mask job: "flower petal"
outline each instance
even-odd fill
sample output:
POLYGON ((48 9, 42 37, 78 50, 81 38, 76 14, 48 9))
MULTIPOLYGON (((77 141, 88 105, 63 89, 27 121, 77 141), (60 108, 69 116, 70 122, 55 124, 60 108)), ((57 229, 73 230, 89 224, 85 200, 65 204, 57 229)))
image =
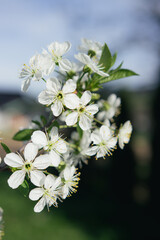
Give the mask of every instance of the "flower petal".
POLYGON ((42 197, 37 203, 34 208, 34 212, 41 212, 44 208, 46 204, 46 201, 44 197, 42 197))
POLYGON ((28 143, 25 148, 24 151, 24 157, 26 161, 30 161, 34 160, 36 156, 38 153, 38 146, 32 143, 28 143))
POLYGON ((67 59, 62 59, 60 60, 59 61, 59 67, 61 71, 69 72, 71 70, 72 66, 71 62, 67 59))
POLYGON ((66 82, 63 87, 62 89, 63 93, 67 94, 65 93, 71 93, 75 91, 76 89, 76 83, 71 79, 67 81, 66 82))
POLYGON ((42 185, 43 181, 44 181, 45 175, 42 171, 34 170, 32 171, 30 171, 30 179, 32 183, 36 186, 38 186, 38 187, 42 185))
POLYGON ((60 153, 65 153, 67 151, 67 147, 65 142, 63 141, 65 140, 60 139, 56 142, 55 147, 56 151, 60 153))
POLYGON ((98 111, 98 105, 96 104, 92 104, 88 106, 85 108, 86 111, 93 115, 97 113, 98 111))
POLYGON ((38 99, 39 103, 45 105, 50 105, 54 100, 55 96, 53 92, 46 90, 43 91, 39 94, 38 99))
POLYGON ((29 194, 29 198, 34 201, 35 201, 42 197, 44 193, 44 190, 41 188, 36 188, 32 190, 31 190, 29 194))
POLYGON ((67 108, 71 109, 75 109, 76 108, 79 106, 79 101, 80 101, 77 95, 72 93, 64 95, 64 104, 65 104, 67 108))
POLYGON ((82 105, 86 106, 91 100, 91 92, 89 91, 85 91, 82 96, 81 99, 81 101, 82 105))
POLYGON ((55 183, 56 178, 52 175, 50 174, 48 175, 47 176, 45 179, 44 185, 45 189, 50 189, 55 183))
POLYGON ((111 137, 112 137, 112 134, 110 133, 112 133, 108 126, 104 125, 102 126, 101 126, 100 130, 100 134, 102 138, 104 141, 107 140, 111 137))
POLYGON ((54 95, 58 95, 57 94, 61 89, 61 85, 62 85, 60 80, 58 78, 54 77, 53 78, 49 78, 46 83, 46 87, 48 91, 51 91, 54 95))
POLYGON ((63 107, 62 102, 57 100, 56 100, 52 106, 51 105, 51 109, 53 113, 53 115, 57 117, 58 116, 62 113, 63 107))
POLYGON ((51 150, 49 154, 49 157, 51 165, 55 167, 58 167, 59 163, 60 165, 61 158, 60 157, 55 151, 51 150))
POLYGON ((91 142, 92 140, 94 144, 99 144, 102 140, 101 139, 101 135, 100 137, 99 131, 97 131, 99 132, 95 131, 91 134, 91 142))
POLYGON ((17 167, 22 167, 24 163, 22 158, 17 154, 13 153, 10 153, 6 155, 4 159, 4 162, 8 165, 12 167, 19 168, 17 167))
POLYGON ((43 154, 45 155, 41 155, 36 158, 33 163, 33 166, 38 169, 45 169, 49 167, 50 165, 50 159, 48 154, 43 154))
POLYGON ((31 79, 30 77, 22 81, 21 90, 21 91, 26 92, 28 89, 30 85, 31 79))
POLYGON ((39 147, 37 148, 41 148, 46 146, 47 144, 47 138, 44 132, 43 132, 39 130, 36 131, 35 130, 31 137, 31 141, 36 145, 39 147))
POLYGON ((89 130, 91 127, 91 119, 87 116, 84 114, 80 116, 79 127, 80 125, 81 129, 85 131, 85 130, 89 130))
POLYGON ((73 112, 69 114, 66 118, 66 123, 68 126, 72 126, 73 125, 77 122, 78 118, 78 112, 73 112))
POLYGON ((16 189, 17 188, 23 183, 25 176, 26 173, 25 170, 18 170, 16 171, 12 174, 8 180, 8 184, 12 189, 16 189))
POLYGON ((95 155, 97 153, 98 147, 97 146, 93 146, 93 147, 87 149, 85 152, 86 155, 91 156, 95 155))

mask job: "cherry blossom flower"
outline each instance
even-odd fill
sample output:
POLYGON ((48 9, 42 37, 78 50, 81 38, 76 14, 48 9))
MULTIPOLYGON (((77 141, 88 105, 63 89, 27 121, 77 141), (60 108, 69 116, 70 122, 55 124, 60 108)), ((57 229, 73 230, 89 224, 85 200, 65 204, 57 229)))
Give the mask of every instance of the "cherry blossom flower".
POLYGON ((37 148, 42 148, 46 151, 49 152, 49 157, 52 166, 58 167, 59 164, 61 160, 60 156, 61 154, 66 152, 67 150, 66 144, 63 139, 62 140, 58 133, 58 129, 57 127, 53 127, 49 134, 49 135, 39 130, 35 131, 34 132, 31 137, 32 142, 36 145, 39 147, 37 148))
POLYGON ((24 79, 21 86, 21 90, 24 92, 26 92, 30 86, 31 80, 36 81, 38 81, 42 79, 45 75, 49 75, 50 74, 52 70, 52 66, 49 63, 47 56, 43 56, 39 54, 36 54, 31 58, 29 62, 29 66, 28 66, 25 64, 24 64, 19 76, 20 78, 24 79))
POLYGON ((26 174, 27 174, 31 181, 34 185, 39 186, 39 181, 43 176, 44 178, 44 174, 41 170, 46 169, 50 164, 49 158, 47 154, 36 157, 38 153, 38 149, 37 146, 32 143, 28 143, 25 148, 24 151, 24 159, 17 153, 8 153, 4 159, 4 162, 8 165, 13 168, 16 168, 16 171, 12 174, 8 180, 8 183, 10 187, 14 189, 19 187, 24 181, 26 174))
POLYGON ((76 168, 73 166, 69 167, 68 165, 61 173, 62 181, 64 182, 64 186, 62 188, 62 198, 65 199, 66 197, 71 195, 72 193, 78 191, 75 189, 79 186, 77 186, 80 179, 79 177, 80 173, 76 173, 76 168))
POLYGON ((79 54, 75 55, 75 58, 85 65, 90 69, 92 70, 92 72, 96 73, 101 76, 105 77, 110 76, 108 75, 110 74, 103 72, 103 66, 98 65, 91 57, 84 53, 77 53, 79 54))
POLYGON ((67 41, 62 43, 56 42, 52 42, 48 47, 48 52, 45 50, 44 49, 42 53, 45 57, 46 55, 49 59, 53 69, 54 69, 56 65, 59 65, 60 70, 64 71, 68 71, 70 70, 72 65, 68 59, 62 58, 63 55, 67 53, 70 49, 71 48, 71 44, 67 41))
POLYGON ((107 153, 107 155, 111 155, 111 152, 115 149, 117 141, 117 138, 112 136, 114 135, 113 134, 109 127, 104 125, 100 127, 100 129, 95 130, 91 135, 91 140, 93 141, 93 145, 96 145, 86 150, 86 154, 90 156, 92 156, 96 154, 96 158, 104 157, 107 153))
POLYGON ((39 200, 35 206, 34 209, 35 212, 41 212, 44 208, 46 204, 49 211, 49 206, 50 208, 53 204, 56 208, 57 206, 57 198, 59 198, 59 193, 60 195, 59 188, 61 184, 61 178, 59 177, 57 178, 50 174, 45 177, 41 179, 40 184, 38 184, 42 187, 34 188, 34 189, 30 191, 29 196, 30 199, 34 201, 35 201, 39 200))
POLYGON ((51 105, 51 109, 53 113, 53 115, 58 116, 61 114, 64 108, 64 106, 70 109, 74 109, 78 106, 79 102, 79 99, 75 93, 74 93, 76 89, 76 83, 72 80, 71 79, 67 81, 66 82, 62 88, 62 83, 56 78, 51 78, 47 80, 46 86, 46 90, 42 91, 38 97, 38 100, 41 104, 46 105, 51 105))
POLYGON ((79 46, 79 50, 88 54, 89 55, 94 56, 96 55, 100 57, 102 52, 102 49, 103 45, 101 43, 91 40, 84 38, 82 38, 81 41, 81 45, 79 46))
POLYGON ((130 121, 126 121, 120 128, 119 130, 118 137, 118 142, 121 149, 125 148, 124 147, 124 144, 127 144, 129 141, 131 136, 132 130, 132 126, 130 121))
POLYGON ((96 104, 92 104, 88 105, 88 104, 91 100, 91 95, 90 91, 85 91, 82 96, 80 100, 79 105, 76 111, 73 112, 69 114, 66 118, 66 124, 69 126, 71 126, 77 123, 77 121, 79 121, 79 125, 84 131, 89 129, 91 128, 92 118, 93 120, 93 115, 97 113, 98 111, 98 106, 96 104))

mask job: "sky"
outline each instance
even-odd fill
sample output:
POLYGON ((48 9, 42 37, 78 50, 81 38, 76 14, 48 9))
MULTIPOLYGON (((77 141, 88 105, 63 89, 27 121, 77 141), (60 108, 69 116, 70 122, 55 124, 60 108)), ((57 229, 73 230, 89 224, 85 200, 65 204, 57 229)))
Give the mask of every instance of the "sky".
MULTIPOLYGON (((110 84, 110 87, 115 89, 120 88, 128 88, 134 90, 151 87, 156 85, 156 77, 158 73, 159 65, 159 57, 157 52, 159 35, 159 27, 153 15, 155 9, 160 14, 160 4, 155 0, 151 1, 143 0, 69 0, 57 0, 59 1, 49 0, 44 1, 30 0, 26 1, 22 0, 0 0, 0 73, 0 90, 13 91, 20 91, 21 81, 18 77, 19 72, 23 64, 28 62, 30 58, 36 53, 47 47, 52 41, 70 41, 72 44, 72 48, 67 57, 72 59, 73 54, 75 53, 82 37, 102 42, 106 42, 113 53, 117 50, 118 54, 117 64, 124 60, 124 68, 129 68, 140 74, 140 76, 116 81, 110 84)), ((41 91, 43 83, 34 83, 27 94, 36 94, 41 91)))

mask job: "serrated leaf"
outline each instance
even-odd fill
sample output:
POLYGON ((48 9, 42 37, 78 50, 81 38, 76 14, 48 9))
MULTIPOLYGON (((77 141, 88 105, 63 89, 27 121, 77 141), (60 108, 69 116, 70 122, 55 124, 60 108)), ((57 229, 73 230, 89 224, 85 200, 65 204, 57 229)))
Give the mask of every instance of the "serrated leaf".
POLYGON ((11 151, 7 145, 1 142, 1 145, 6 153, 10 153, 11 151))
POLYGON ((18 132, 13 136, 13 140, 20 141, 26 141, 31 139, 31 136, 34 131, 38 129, 24 129, 22 130, 21 130, 18 132))
POLYGON ((101 55, 100 60, 98 65, 102 65, 104 67, 103 71, 106 72, 110 69, 112 60, 112 57, 109 49, 106 43, 105 43, 103 47, 103 50, 101 55))
POLYGON ((44 127, 47 123, 47 119, 42 115, 40 117, 43 125, 44 127))
POLYGON ((115 64, 117 57, 117 53, 115 53, 112 57, 111 63, 111 67, 115 64))
POLYGON ((125 78, 131 76, 138 76, 138 74, 130 70, 126 69, 119 69, 119 70, 115 72, 108 77, 105 78, 100 81, 100 83, 104 83, 118 79, 123 78, 125 78))
POLYGON ((23 194, 26 198, 29 192, 29 185, 27 181, 25 179, 24 182, 20 185, 18 189, 19 189, 22 194, 23 194))

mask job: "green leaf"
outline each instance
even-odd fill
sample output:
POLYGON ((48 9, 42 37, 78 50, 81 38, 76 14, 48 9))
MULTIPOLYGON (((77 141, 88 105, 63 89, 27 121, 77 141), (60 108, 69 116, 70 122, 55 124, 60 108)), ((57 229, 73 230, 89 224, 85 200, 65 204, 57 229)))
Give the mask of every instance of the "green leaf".
POLYGON ((47 120, 42 114, 40 117, 43 124, 44 127, 47 123, 47 120))
POLYGON ((24 129, 22 130, 21 130, 18 132, 13 136, 13 140, 20 141, 26 141, 31 139, 31 136, 34 131, 38 129, 24 129))
POLYGON ((83 135, 83 131, 80 127, 78 123, 77 126, 77 131, 79 135, 80 139, 81 139, 83 135))
POLYGON ((59 124, 55 119, 54 122, 52 122, 48 129, 48 132, 50 132, 53 127, 55 127, 59 128, 59 124))
POLYGON ((42 126, 40 122, 36 120, 32 120, 33 123, 37 125, 37 126, 41 128, 42 126))
POLYGON ((132 76, 138 76, 138 74, 130 70, 126 69, 119 69, 119 70, 115 72, 108 77, 105 78, 100 81, 100 83, 104 83, 118 79, 127 77, 132 76))
POLYGON ((115 53, 112 57, 111 63, 111 67, 115 64, 117 57, 117 53, 115 53))
POLYGON ((109 75, 110 75, 115 72, 117 72, 120 68, 121 70, 121 68, 123 64, 123 60, 118 67, 109 71, 109 75))
POLYGON ((10 153, 11 151, 7 145, 1 142, 1 145, 6 153, 10 153))
POLYGON ((29 192, 29 185, 27 181, 25 179, 24 182, 20 185, 18 189, 19 189, 22 194, 23 194, 26 198, 29 192))
POLYGON ((99 63, 100 66, 101 64, 104 68, 103 71, 106 72, 110 69, 112 60, 112 57, 109 49, 106 43, 105 43, 103 47, 103 49, 99 63))

